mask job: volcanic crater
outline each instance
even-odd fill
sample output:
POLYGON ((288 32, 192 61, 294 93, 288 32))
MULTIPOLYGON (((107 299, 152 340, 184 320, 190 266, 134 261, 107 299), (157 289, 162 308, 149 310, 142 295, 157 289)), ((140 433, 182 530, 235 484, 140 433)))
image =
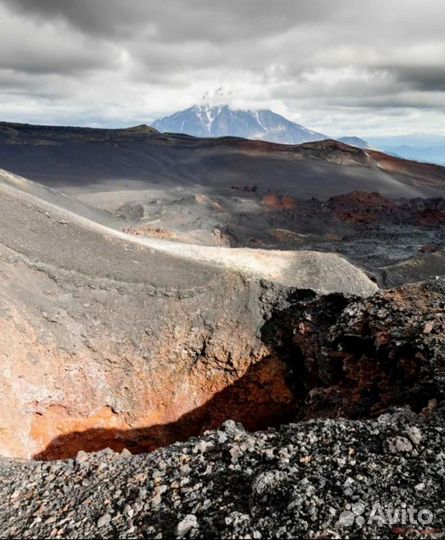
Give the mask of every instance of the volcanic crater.
POLYGON ((199 435, 229 419, 242 423, 251 432, 298 420, 332 417, 366 418, 376 416, 396 405, 408 405, 421 414, 443 398, 443 280, 435 277, 442 260, 443 199, 439 197, 444 175, 442 168, 418 165, 412 171, 405 162, 328 141, 292 147, 230 139, 210 141, 160 134, 153 130, 92 130, 51 128, 1 124, 0 156, 17 173, 25 155, 33 156, 35 182, 0 170, 0 353, 2 360, 0 427, 0 453, 6 457, 42 460, 63 459, 106 448, 142 453, 199 435), (381 193, 361 191, 345 194, 349 185, 359 185, 354 176, 384 186, 381 193), (322 199, 309 198, 308 176, 323 182, 322 199), (125 141, 122 152, 138 153, 118 161, 114 149, 116 141, 125 141), (162 189, 141 173, 148 170, 153 178, 160 174, 169 186, 162 189), (127 167, 134 157, 138 172, 126 187, 127 167), (276 192, 271 190, 269 171, 281 170, 276 192), (91 165, 91 186, 81 185, 85 164, 91 165), (419 280, 420 268, 429 281, 410 285, 412 271, 419 280), (113 179, 101 168, 109 158, 113 160, 113 179), (190 184, 197 174, 201 181, 213 178, 208 186, 190 184), (263 163, 261 174, 251 168, 256 159, 263 163), (378 287, 393 284, 403 286, 386 291, 378 287), (99 148, 105 159, 92 159, 99 148), (186 155, 196 160, 182 167, 186 155), (214 163, 219 172, 214 178, 211 173, 214 163))

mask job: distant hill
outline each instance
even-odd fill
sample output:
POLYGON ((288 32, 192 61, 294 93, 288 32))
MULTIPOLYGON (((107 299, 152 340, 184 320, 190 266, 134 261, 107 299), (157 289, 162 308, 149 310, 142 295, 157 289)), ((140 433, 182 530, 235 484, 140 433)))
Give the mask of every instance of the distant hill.
POLYGON ((200 106, 196 105, 187 109, 162 118, 152 123, 153 127, 162 132, 181 133, 192 135, 198 137, 213 137, 230 136, 274 142, 285 144, 297 144, 328 139, 326 135, 310 130, 279 115, 269 110, 235 110, 226 105, 213 106, 207 105, 200 106))
POLYGON ((417 161, 445 165, 445 137, 437 135, 418 134, 420 135, 408 135, 381 137, 367 137, 368 142, 375 148, 382 150, 383 152, 403 158, 417 161))
POLYGON ((444 167, 405 161, 371 150, 364 150, 332 140, 315 141, 293 146, 231 137, 213 138, 198 138, 180 134, 164 134, 143 125, 125 129, 104 129, 29 125, 0 122, 0 167, 48 186, 73 193, 85 190, 85 186, 110 190, 145 189, 158 189, 165 186, 184 188, 194 185, 201 185, 214 191, 238 189, 255 185, 260 193, 266 193, 270 190, 292 196, 307 198, 315 197, 324 199, 332 196, 357 190, 376 191, 387 197, 404 197, 439 196, 443 194, 445 175, 444 167))
POLYGON ((346 144, 360 148, 365 149, 371 149, 371 148, 367 141, 364 140, 358 137, 352 136, 346 136, 336 139, 339 141, 345 144, 346 144))

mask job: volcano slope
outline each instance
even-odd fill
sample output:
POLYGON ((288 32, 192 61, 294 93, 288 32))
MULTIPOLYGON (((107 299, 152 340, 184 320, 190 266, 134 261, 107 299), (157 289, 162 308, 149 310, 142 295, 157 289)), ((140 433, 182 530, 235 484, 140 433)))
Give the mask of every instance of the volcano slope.
MULTIPOLYGON (((404 162, 378 164, 383 158, 329 142, 292 148, 234 140, 207 141, 160 135, 145 128, 116 131, 41 128, 3 125, 0 166, 8 162, 14 172, 0 171, 0 402, 0 518, 3 537, 207 537, 271 537, 361 535, 360 522, 340 521, 341 511, 359 511, 357 504, 420 504, 434 513, 431 534, 442 534, 444 528, 443 495, 444 281, 440 278, 381 292, 366 272, 328 250, 336 240, 297 242, 309 232, 302 228, 307 218, 312 232, 319 225, 308 216, 322 216, 321 239, 334 224, 346 237, 360 219, 357 240, 371 223, 411 224, 418 237, 415 246, 428 242, 423 257, 436 257, 436 234, 443 210, 440 198, 424 199, 441 192, 442 168, 407 169, 404 162), (229 225, 250 215, 264 215, 277 240, 247 243, 221 227, 212 246, 196 232, 196 207, 203 209, 202 222, 228 208, 229 225), (296 200, 316 174, 324 201, 296 200), (341 195, 362 180, 387 191, 385 195, 364 193, 341 195), (183 210, 173 235, 162 227, 174 218, 175 206, 183 210), (257 176, 259 185, 244 181, 248 162, 257 176), (288 226, 299 203, 301 211, 290 239, 288 226), (270 176, 276 166, 279 192, 270 192, 270 176), (14 174, 26 170, 47 185, 41 185, 14 174), (304 181, 296 183, 289 171, 300 171, 304 181), (421 197, 394 203, 393 197, 421 197)), ((401 283, 419 279, 414 265, 399 264, 396 272, 386 265, 386 280, 401 283)), ((373 524, 366 533, 398 536, 419 534, 415 529, 373 524)))
POLYGON ((226 137, 217 139, 199 138, 174 134, 162 134, 145 125, 126 129, 101 129, 14 124, 1 122, 0 127, 0 167, 52 187, 77 193, 86 191, 103 192, 153 188, 203 186, 216 190, 233 186, 239 188, 255 184, 261 193, 271 190, 282 191, 291 196, 324 198, 356 190, 375 191, 390 197, 442 197, 445 179, 445 169, 439 166, 402 160, 375 151, 366 151, 331 140, 299 145, 284 145, 226 137))
MULTIPOLYGON (((338 253, 372 273, 381 286, 395 285, 416 279, 426 278, 444 273, 443 236, 445 217, 445 168, 398 159, 378 152, 363 150, 334 141, 324 141, 293 146, 230 138, 204 139, 172 134, 161 134, 146 126, 112 130, 40 126, 0 123, 0 166, 59 190, 104 211, 95 220, 139 237, 218 247, 244 247, 267 250, 310 250, 338 253), (434 251, 423 251, 429 245, 434 251)), ((232 256, 226 251, 222 263, 232 256)))
POLYGON ((0 464, 0 516, 3 538, 164 537, 168 538, 311 537, 424 537, 441 538, 445 530, 444 497, 444 390, 445 280, 438 280, 375 293, 375 287, 362 273, 359 297, 333 291, 321 296, 312 291, 286 287, 163 254, 77 220, 63 208, 58 210, 9 186, 0 191, 3 225, 1 269, 2 437, 0 464), (375 505, 389 511, 412 506, 416 521, 359 521, 358 515, 368 519, 375 505), (36 229, 47 239, 37 245, 36 229), (38 461, 16 460, 16 456, 31 457, 38 461))
MULTIPOLYGON (((217 248, 184 248, 179 244, 135 238, 74 213, 68 200, 22 179, 6 174, 0 187, 2 280, 1 285, 1 348, 3 361, 1 429, 0 434, 2 453, 17 457, 31 457, 42 452, 51 441, 66 433, 74 433, 73 442, 60 448, 60 456, 72 455, 78 448, 125 447, 122 431, 141 427, 150 428, 138 448, 146 450, 199 431, 209 421, 205 408, 199 411, 197 419, 176 423, 181 417, 203 406, 216 394, 243 377, 241 392, 259 380, 257 407, 264 400, 262 419, 266 425, 275 417, 286 413, 294 398, 286 380, 286 366, 278 357, 272 357, 260 334, 269 303, 279 297, 278 289, 293 286, 313 289, 323 293, 372 294, 378 288, 364 273, 337 255, 302 252, 260 252, 242 249, 219 253, 217 248), (94 436, 91 442, 76 440, 89 428, 116 428, 118 435, 105 442, 94 436), (276 290, 262 282, 265 278, 275 283, 276 290)), ((83 215, 94 213, 94 209, 83 208, 83 215)), ((57 447, 49 457, 57 457, 57 447)))
MULTIPOLYGON (((0 174, 0 353, 2 362, 0 424, 0 517, 3 537, 149 537, 264 536, 360 534, 341 513, 356 504, 419 504, 433 512, 435 535, 444 529, 443 479, 444 297, 445 283, 440 279, 381 292, 363 271, 334 254, 236 249, 212 248, 131 235, 120 231, 112 216, 5 171, 0 174)), ((401 532, 386 524, 371 524, 368 534, 414 534, 412 525, 401 532)))

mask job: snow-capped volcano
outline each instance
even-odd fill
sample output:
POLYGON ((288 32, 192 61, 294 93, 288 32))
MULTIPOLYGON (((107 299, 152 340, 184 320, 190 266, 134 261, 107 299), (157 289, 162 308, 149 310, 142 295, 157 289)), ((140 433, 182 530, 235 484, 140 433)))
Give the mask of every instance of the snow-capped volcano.
POLYGON ((296 144, 327 139, 328 137, 320 133, 310 130, 283 117, 269 110, 234 110, 226 105, 196 105, 188 109, 173 114, 155 121, 153 127, 163 132, 183 133, 199 137, 210 137, 233 136, 289 144, 296 144))

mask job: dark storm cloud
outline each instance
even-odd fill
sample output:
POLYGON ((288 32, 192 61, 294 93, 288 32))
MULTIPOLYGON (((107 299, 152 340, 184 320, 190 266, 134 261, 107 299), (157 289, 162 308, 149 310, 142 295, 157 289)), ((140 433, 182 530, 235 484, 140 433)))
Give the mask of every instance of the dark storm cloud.
POLYGON ((96 36, 101 35, 110 39, 126 36, 131 37, 137 35, 140 29, 153 28, 158 39, 171 41, 189 39, 214 41, 266 37, 294 28, 301 28, 310 34, 311 25, 321 26, 328 25, 330 33, 337 27, 338 35, 361 35, 365 40, 367 32, 376 40, 392 36, 396 42, 398 35, 427 38, 440 37, 443 32, 439 0, 402 0, 374 0, 370 2, 360 2, 356 0, 227 0, 220 2, 205 0, 38 0, 1 0, 4 5, 29 17, 34 15, 42 20, 55 19, 64 20, 81 31, 96 36))
POLYGON ((63 19, 81 30, 95 35, 114 36, 132 35, 137 29, 152 24, 155 28, 160 39, 181 40, 185 38, 217 40, 250 37, 255 34, 265 34, 283 31, 298 24, 328 16, 331 8, 325 0, 315 0, 299 2, 292 0, 281 0, 274 2, 267 0, 227 0, 223 2, 214 2, 206 0, 170 0, 162 2, 158 0, 131 0, 126 2, 121 0, 2 0, 13 9, 45 19, 49 17, 63 19))
POLYGON ((224 87, 226 99, 236 106, 281 108, 302 121, 314 118, 316 112, 327 121, 369 110, 369 116, 379 111, 383 127, 385 107, 389 116, 399 109, 433 110, 425 121, 438 125, 443 98, 445 48, 442 35, 445 6, 441 0, 375 0, 368 2, 353 0, 228 0, 222 1, 197 0, 0 0, 0 100, 0 115, 7 109, 11 94, 28 96, 34 84, 35 96, 27 105, 34 113, 42 99, 42 117, 48 107, 48 96, 54 96, 53 110, 74 117, 89 116, 92 108, 108 122, 152 117, 189 105, 210 88, 224 87))
POLYGON ((98 55, 94 56, 89 54, 82 57, 74 51, 51 51, 48 55, 43 56, 40 49, 36 51, 31 49, 26 51, 16 51, 0 60, 1 69, 8 69, 14 71, 25 72, 31 75, 38 74, 51 74, 53 73, 69 75, 75 75, 89 70, 102 69, 105 67, 111 67, 113 63, 109 57, 98 55))
POLYGON ((389 65, 382 68, 395 75, 396 80, 401 82, 409 87, 419 90, 443 92, 445 88, 445 69, 444 65, 426 66, 419 65, 411 66, 399 66, 389 65))

